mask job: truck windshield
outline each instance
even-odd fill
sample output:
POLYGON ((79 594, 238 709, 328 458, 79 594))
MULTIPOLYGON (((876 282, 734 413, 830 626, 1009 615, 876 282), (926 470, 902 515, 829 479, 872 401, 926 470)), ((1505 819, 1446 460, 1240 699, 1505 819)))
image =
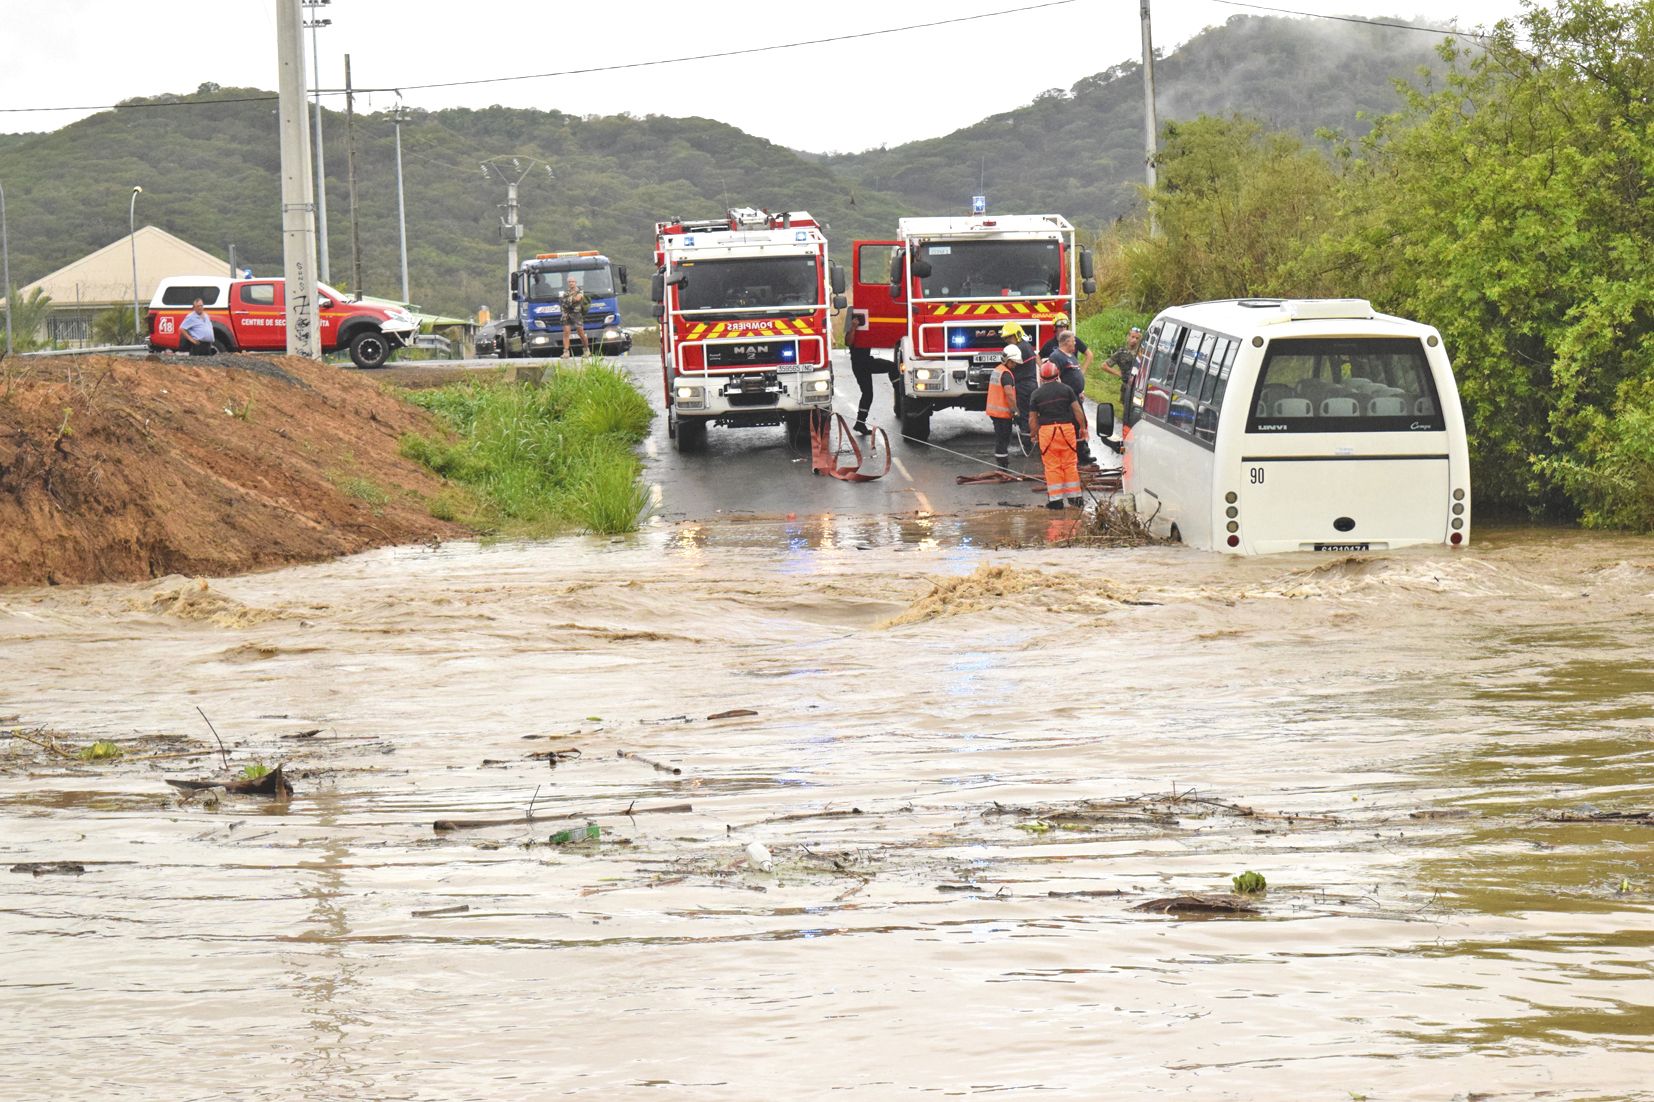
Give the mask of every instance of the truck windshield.
POLYGON ((683 260, 675 266, 686 276, 679 288, 679 309, 685 311, 718 310, 769 307, 810 309, 819 305, 820 283, 816 256, 793 255, 713 260, 683 260))
POLYGON ((917 259, 930 263, 931 274, 921 280, 921 297, 929 299, 1043 296, 1061 292, 1062 252, 1057 241, 955 241, 922 244, 917 251, 917 259))
POLYGON ((558 298, 566 290, 568 281, 572 278, 591 299, 614 295, 614 286, 609 267, 605 267, 574 270, 537 270, 531 273, 527 294, 528 298, 535 300, 546 300, 558 298))

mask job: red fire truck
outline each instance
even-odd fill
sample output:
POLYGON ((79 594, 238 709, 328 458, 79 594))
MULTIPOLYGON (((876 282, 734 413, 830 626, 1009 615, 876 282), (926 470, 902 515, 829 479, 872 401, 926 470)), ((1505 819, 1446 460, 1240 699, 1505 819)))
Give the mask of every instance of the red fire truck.
POLYGON ((1060 215, 983 215, 964 217, 915 217, 898 220, 898 240, 855 242, 853 299, 846 323, 846 337, 853 363, 873 366, 876 351, 889 350, 900 373, 895 397, 903 436, 928 440, 932 413, 950 407, 984 411, 988 382, 1007 342, 999 333, 1005 322, 1018 321, 1037 350, 1053 334, 1052 319, 1059 312, 1074 318, 1077 286, 1089 295, 1095 288, 1090 250, 1075 247, 1074 227, 1060 215))
POLYGON ((823 229, 807 212, 774 213, 741 207, 718 219, 658 222, 652 295, 660 324, 663 381, 669 431, 681 453, 703 450, 709 426, 786 426, 790 441, 801 449, 809 444, 812 415, 831 409, 832 391, 828 310, 844 308, 844 274, 830 264, 823 229))

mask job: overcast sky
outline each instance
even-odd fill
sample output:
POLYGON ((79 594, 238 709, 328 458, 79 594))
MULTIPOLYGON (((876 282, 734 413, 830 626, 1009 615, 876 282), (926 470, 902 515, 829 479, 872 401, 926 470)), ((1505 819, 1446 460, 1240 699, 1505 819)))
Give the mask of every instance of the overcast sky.
MULTIPOLYGON (((629 113, 711 117, 791 147, 815 151, 852 151, 943 134, 1140 55, 1138 0, 1083 0, 957 24, 741 57, 460 87, 415 89, 413 85, 526 75, 631 63, 864 32, 1017 8, 1040 0, 836 0, 832 4, 738 3, 733 0, 605 0, 581 3, 487 0, 334 0, 317 13, 333 22, 319 32, 321 86, 343 86, 343 54, 350 53, 356 87, 403 88, 405 103, 417 107, 509 105, 587 114, 629 113)), ((171 0, 163 4, 136 4, 129 0, 50 0, 40 3, 4 0, 0 132, 57 129, 92 111, 17 112, 17 108, 99 107, 131 97, 194 91, 203 82, 276 88, 275 0, 171 0)), ((1155 43, 1163 52, 1236 14, 1269 14, 1256 7, 1213 0, 1154 0, 1155 43)), ((1519 0, 1445 0, 1414 19, 1471 30, 1517 14, 1519 0)), ((1279 0, 1272 8, 1390 18, 1426 6, 1418 0, 1279 0)), ((359 100, 360 110, 386 110, 396 97, 381 91, 359 100)))

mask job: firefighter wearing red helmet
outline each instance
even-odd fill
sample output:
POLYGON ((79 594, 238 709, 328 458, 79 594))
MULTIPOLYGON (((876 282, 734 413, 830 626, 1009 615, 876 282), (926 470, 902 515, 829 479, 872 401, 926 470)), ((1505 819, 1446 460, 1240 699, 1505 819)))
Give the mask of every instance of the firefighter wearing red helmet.
POLYGON ((1040 386, 1032 393, 1029 414, 1030 427, 1039 448, 1048 495, 1047 508, 1061 511, 1066 503, 1083 509, 1084 502, 1076 443, 1087 433, 1086 419, 1078 395, 1060 380, 1058 366, 1048 361, 1039 366, 1040 386))

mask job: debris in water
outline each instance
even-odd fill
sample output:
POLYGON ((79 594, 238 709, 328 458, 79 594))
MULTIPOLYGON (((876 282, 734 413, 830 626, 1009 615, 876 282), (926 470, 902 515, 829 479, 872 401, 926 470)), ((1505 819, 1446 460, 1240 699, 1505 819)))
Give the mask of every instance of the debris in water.
MULTIPOLYGON (((447 832, 531 823, 534 817, 530 816, 483 820, 437 820, 432 824, 435 832, 447 832)), ((687 813, 692 811, 692 805, 688 803, 639 808, 632 805, 609 812, 583 815, 559 815, 560 818, 580 818, 593 819, 607 817, 625 817, 642 814, 687 813)))
POLYGON ((1229 914, 1256 914, 1259 910, 1253 905, 1230 896, 1185 896, 1156 898, 1129 909, 1136 912, 1168 914, 1224 915, 1229 914))
POLYGON ((758 715, 757 710, 747 709, 733 709, 706 716, 707 720, 717 720, 758 715))
POLYGON ((183 780, 166 778, 167 784, 182 791, 192 793, 220 787, 229 794, 266 796, 283 800, 291 796, 294 790, 284 775, 284 765, 279 765, 264 775, 252 778, 236 777, 220 780, 183 780))
POLYGON ((412 916, 418 918, 425 918, 470 912, 469 904, 462 904, 447 907, 425 910, 417 910, 412 912, 412 916))
POLYGON ((83 875, 85 871, 84 865, 76 862, 64 861, 54 862, 25 862, 11 865, 10 872, 20 874, 31 874, 35 876, 50 875, 83 875))
POLYGON ((1654 811, 1622 812, 1608 812, 1592 810, 1550 809, 1542 813, 1542 820, 1554 822, 1621 822, 1654 825, 1654 811))
POLYGON ((1248 870, 1232 878, 1232 883, 1234 890, 1237 894, 1254 894, 1264 892, 1267 888, 1267 881, 1263 875, 1251 870, 1248 870))
POLYGON ((656 761, 636 753, 626 751, 618 748, 616 752, 618 758, 633 760, 651 766, 656 770, 674 775, 679 775, 683 772, 681 768, 656 761))
POLYGON ((767 872, 771 871, 773 867, 773 859, 768 849, 760 842, 752 841, 745 848, 745 852, 748 862, 762 871, 767 872))
POLYGON ((595 822, 588 822, 585 826, 565 829, 554 832, 548 837, 548 843, 552 845, 569 845, 600 841, 601 829, 595 822))

